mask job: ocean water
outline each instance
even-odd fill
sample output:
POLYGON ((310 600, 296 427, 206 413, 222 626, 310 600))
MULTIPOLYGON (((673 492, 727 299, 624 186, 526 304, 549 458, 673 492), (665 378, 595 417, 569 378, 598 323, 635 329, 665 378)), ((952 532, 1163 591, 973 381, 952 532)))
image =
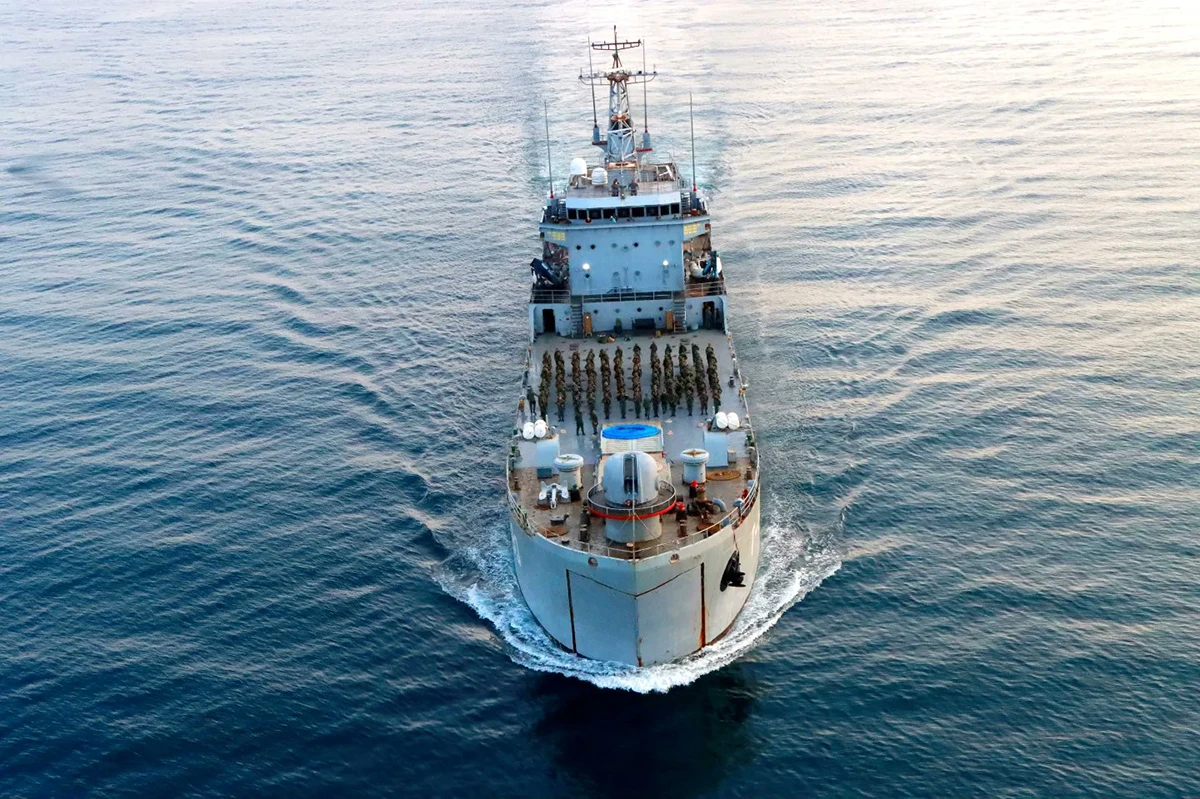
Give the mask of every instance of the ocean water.
POLYGON ((939 0, 603 4, 532 2, 50 2, 0 1, 0 795, 7 797, 244 796, 795 796, 1182 797, 1200 792, 1200 5, 1162 0, 939 0), (766 466, 765 571, 734 634, 696 660, 640 673, 577 660, 549 645, 516 594, 506 544, 502 460, 524 343, 527 275, 546 178, 542 110, 548 102, 555 170, 589 149, 590 101, 578 79, 588 35, 606 36, 612 25, 649 40, 651 132, 689 173, 687 95, 695 96, 697 180, 710 195, 766 466))

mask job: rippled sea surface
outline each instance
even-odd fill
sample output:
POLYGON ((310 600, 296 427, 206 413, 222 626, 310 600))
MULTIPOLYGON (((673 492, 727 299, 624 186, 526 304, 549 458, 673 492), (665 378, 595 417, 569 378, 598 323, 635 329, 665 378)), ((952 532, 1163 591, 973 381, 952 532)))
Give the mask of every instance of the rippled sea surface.
POLYGON ((947 0, 679 3, 612 7, 578 2, 195 2, 4 2, 0 12, 0 796, 1187 796, 1200 792, 1200 15, 1195 3, 947 0), (747 371, 767 468, 765 570, 746 614, 724 646, 692 662, 639 674, 577 661, 550 646, 515 593, 504 531, 502 460, 523 350, 528 274, 545 180, 542 107, 548 101, 556 170, 588 149, 590 101, 577 79, 588 35, 605 36, 613 23, 650 41, 650 122, 659 146, 689 169, 687 100, 695 94, 698 182, 710 195, 732 296, 731 324, 747 371))

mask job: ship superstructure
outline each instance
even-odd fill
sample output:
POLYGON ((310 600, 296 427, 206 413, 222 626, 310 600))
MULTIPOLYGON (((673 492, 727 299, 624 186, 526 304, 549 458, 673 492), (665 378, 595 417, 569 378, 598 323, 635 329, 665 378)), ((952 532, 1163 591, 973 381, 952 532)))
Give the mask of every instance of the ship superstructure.
POLYGON ((759 463, 741 369, 726 325, 727 299, 722 261, 713 247, 708 206, 693 182, 689 188, 675 163, 655 160, 647 123, 639 136, 630 111, 630 86, 648 83, 656 73, 625 68, 620 55, 642 42, 613 40, 591 44, 591 50, 612 59, 608 69, 580 74, 594 94, 597 86, 608 90, 608 116, 604 131, 595 117, 592 138, 597 157, 573 159, 564 191, 550 191, 539 227, 544 251, 531 264, 533 283, 529 304, 530 342, 506 472, 516 573, 525 600, 542 627, 563 647, 585 657, 645 666, 682 658, 717 640, 730 628, 746 600, 759 563, 759 463))

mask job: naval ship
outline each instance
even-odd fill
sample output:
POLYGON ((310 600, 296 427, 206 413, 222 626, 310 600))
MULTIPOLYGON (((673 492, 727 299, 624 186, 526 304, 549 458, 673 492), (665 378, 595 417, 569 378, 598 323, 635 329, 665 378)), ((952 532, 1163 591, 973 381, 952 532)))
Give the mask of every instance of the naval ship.
POLYGON ((562 647, 582 657, 645 667, 685 658, 726 635, 746 602, 759 564, 761 475, 743 375, 727 325, 728 302, 722 260, 713 246, 709 207, 695 186, 694 123, 692 127, 692 179, 689 187, 675 162, 654 159, 646 117, 646 84, 658 74, 645 69, 629 70, 620 56, 643 42, 614 40, 589 43, 589 71, 579 79, 592 87, 594 157, 573 159, 566 184, 557 193, 553 178, 540 223, 541 255, 531 261, 530 338, 506 471, 515 572, 523 597, 540 625, 562 647), (642 85, 643 131, 636 131, 630 105, 630 88, 642 85), (603 133, 596 112, 596 87, 607 89, 608 115, 603 133), (610 69, 592 71, 592 52, 611 59, 610 69))

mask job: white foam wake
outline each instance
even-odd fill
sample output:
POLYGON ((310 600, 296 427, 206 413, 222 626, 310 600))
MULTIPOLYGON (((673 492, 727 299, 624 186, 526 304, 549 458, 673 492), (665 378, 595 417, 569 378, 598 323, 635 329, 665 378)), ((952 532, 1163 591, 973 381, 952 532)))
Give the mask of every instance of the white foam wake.
POLYGON ((617 688, 641 693, 662 692, 689 683, 736 660, 757 644, 783 613, 840 568, 841 558, 833 546, 822 546, 809 532, 772 523, 764 528, 760 566, 751 595, 730 632, 718 642, 681 661, 643 668, 618 663, 588 660, 563 650, 543 631, 521 597, 513 569, 510 538, 504 522, 486 534, 480 544, 462 552, 476 573, 473 581, 442 574, 439 580, 446 591, 472 607, 481 617, 493 625, 507 643, 512 660, 528 668, 575 677, 605 688, 617 688))

